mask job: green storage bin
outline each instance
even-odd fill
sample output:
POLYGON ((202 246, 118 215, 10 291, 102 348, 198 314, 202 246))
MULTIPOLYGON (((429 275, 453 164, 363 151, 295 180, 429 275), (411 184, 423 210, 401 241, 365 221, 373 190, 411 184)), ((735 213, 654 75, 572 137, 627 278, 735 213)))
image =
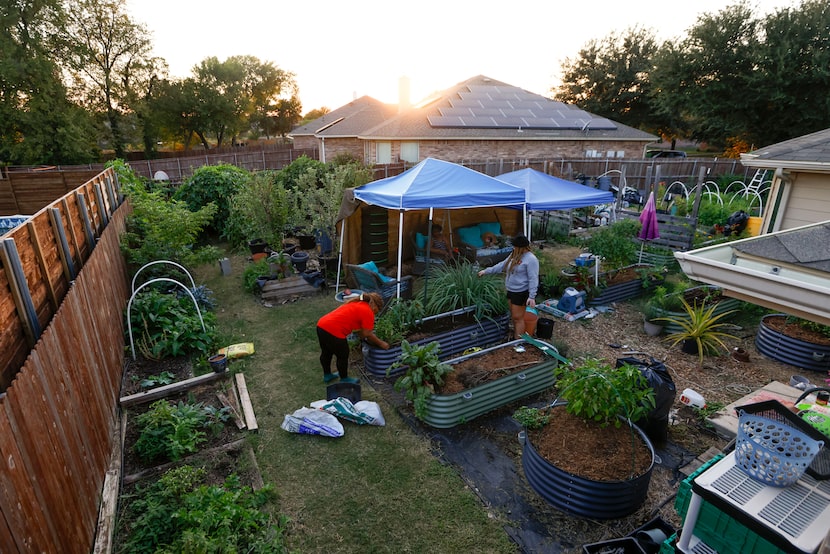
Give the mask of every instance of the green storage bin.
POLYGON ((706 462, 680 483, 675 500, 675 509, 679 516, 684 520, 690 503, 692 491, 692 483, 695 478, 724 457, 724 454, 718 454, 710 460, 706 462))
POLYGON ((743 554, 747 553, 760 554, 786 554, 785 550, 780 549, 713 505, 703 500, 695 526, 693 534, 720 554, 743 554))

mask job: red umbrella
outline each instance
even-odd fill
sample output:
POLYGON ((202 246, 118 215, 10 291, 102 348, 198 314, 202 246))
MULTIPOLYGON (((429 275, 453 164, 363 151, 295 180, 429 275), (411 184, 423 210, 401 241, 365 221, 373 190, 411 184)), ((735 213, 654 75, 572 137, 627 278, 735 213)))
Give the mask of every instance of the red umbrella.
POLYGON ((643 249, 645 241, 649 241, 660 237, 657 218, 657 213, 653 190, 649 196, 644 208, 639 217, 642 227, 637 237, 642 240, 641 248, 638 263, 641 263, 643 249))

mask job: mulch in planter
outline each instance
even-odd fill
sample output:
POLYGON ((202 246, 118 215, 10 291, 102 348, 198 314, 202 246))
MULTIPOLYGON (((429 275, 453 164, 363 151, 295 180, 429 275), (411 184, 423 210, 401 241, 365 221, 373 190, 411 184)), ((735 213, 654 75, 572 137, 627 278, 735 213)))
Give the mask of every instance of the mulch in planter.
POLYGON ((830 337, 811 329, 805 327, 785 316, 767 317, 764 321, 765 325, 773 330, 789 337, 810 343, 825 346, 830 346, 830 337))
POLYGON ((524 352, 518 352, 513 348, 500 348, 479 356, 454 364, 454 371, 446 376, 444 384, 436 393, 445 395, 460 392, 500 378, 541 363, 547 359, 541 351, 534 347, 526 344, 524 352))
POLYGON ((637 437, 633 442, 630 429, 624 423, 618 428, 612 424, 602 428, 596 422, 588 422, 567 412, 563 406, 550 411, 551 419, 543 429, 527 431, 534 447, 539 454, 558 467, 570 473, 598 481, 625 480, 638 476, 648 471, 652 461, 650 449, 637 437))

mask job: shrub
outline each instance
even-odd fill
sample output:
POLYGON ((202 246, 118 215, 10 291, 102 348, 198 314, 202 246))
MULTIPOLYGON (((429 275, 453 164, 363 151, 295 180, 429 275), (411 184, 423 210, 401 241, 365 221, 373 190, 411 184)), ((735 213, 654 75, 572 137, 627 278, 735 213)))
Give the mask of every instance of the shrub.
POLYGON ((195 170, 192 176, 181 185, 174 195, 174 199, 185 202, 191 211, 197 211, 210 204, 215 204, 216 210, 210 227, 225 236, 225 225, 229 216, 229 199, 250 180, 250 173, 246 170, 227 164, 220 164, 215 166, 202 166, 195 170))
POLYGON ((261 238, 275 249, 280 247, 289 218, 289 212, 291 208, 291 196, 284 186, 277 178, 277 171, 262 171, 254 174, 249 181, 239 188, 229 201, 229 214, 224 230, 224 235, 233 246, 242 247, 250 239, 261 238))
POLYGON ((640 226, 638 221, 632 219, 623 220, 595 231, 588 240, 587 246, 592 254, 603 257, 607 269, 620 268, 629 264, 631 259, 635 258, 637 254, 637 246, 632 239, 636 236, 640 226))

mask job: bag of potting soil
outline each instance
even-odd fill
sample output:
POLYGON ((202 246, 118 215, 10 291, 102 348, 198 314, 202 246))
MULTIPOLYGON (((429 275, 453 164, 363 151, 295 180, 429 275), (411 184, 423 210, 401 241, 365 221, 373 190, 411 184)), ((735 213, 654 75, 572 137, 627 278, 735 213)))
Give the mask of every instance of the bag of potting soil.
POLYGON ((361 401, 354 404, 347 398, 343 397, 339 397, 332 400, 319 401, 311 403, 311 406, 327 412, 339 418, 344 419, 359 424, 366 424, 380 426, 385 425, 385 421, 380 413, 380 409, 376 402, 361 401))
POLYGON ((254 354, 254 343, 240 343, 219 349, 218 354, 225 354, 228 359, 234 359, 243 357, 254 354))
POLYGON ((666 442, 667 436, 668 416, 676 396, 676 388, 672 378, 664 364, 652 358, 648 360, 642 360, 637 358, 630 357, 626 358, 617 358, 616 367, 627 364, 638 368, 655 393, 655 406, 646 417, 633 423, 641 427, 649 438, 658 443, 666 442))
POLYGON ((295 411, 293 414, 286 414, 283 422, 280 427, 289 432, 301 434, 318 435, 335 438, 343 436, 344 430, 342 425, 335 416, 324 411, 316 409, 304 407, 295 411))

